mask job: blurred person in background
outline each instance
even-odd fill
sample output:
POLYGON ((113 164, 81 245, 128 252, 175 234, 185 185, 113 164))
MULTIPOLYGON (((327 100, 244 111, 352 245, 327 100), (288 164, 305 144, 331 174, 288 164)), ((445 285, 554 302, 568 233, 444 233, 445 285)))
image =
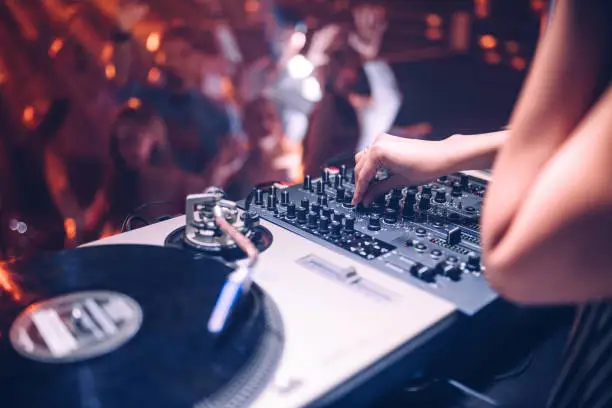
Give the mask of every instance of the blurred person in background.
POLYGON ((159 214, 160 208, 168 215, 184 213, 186 195, 203 191, 207 186, 227 184, 231 174, 212 173, 205 171, 200 175, 183 171, 174 164, 164 121, 153 108, 143 105, 138 108, 124 108, 117 117, 110 138, 110 158, 107 169, 104 185, 97 195, 94 204, 87 213, 87 223, 90 228, 99 232, 104 236, 119 232, 124 219, 138 207, 144 204, 155 202, 166 202, 163 207, 145 209, 139 215, 153 220, 155 214, 159 214))
POLYGON ((132 40, 131 31, 135 25, 143 19, 148 11, 148 7, 141 2, 124 0, 120 5, 118 11, 118 22, 120 29, 113 37, 115 48, 114 56, 116 69, 116 80, 120 88, 118 94, 120 100, 136 97, 157 111, 168 127, 170 144, 176 161, 184 170, 200 174, 204 171, 226 173, 240 168, 239 159, 244 159, 246 153, 241 140, 232 136, 232 122, 224 100, 219 96, 222 85, 221 79, 225 74, 226 65, 218 54, 213 37, 204 35, 199 39, 195 32, 184 26, 171 27, 162 35, 160 50, 165 60, 163 67, 165 82, 163 86, 155 85, 143 85, 144 79, 138 80, 138 73, 133 70, 138 55, 137 46, 132 40))
POLYGON ((348 40, 351 47, 359 53, 365 62, 363 68, 371 89, 371 96, 367 102, 362 104, 359 112, 361 127, 360 139, 357 145, 357 152, 373 143, 376 136, 380 134, 391 130, 402 103, 402 96, 397 83, 395 75, 389 64, 380 58, 379 53, 387 26, 386 8, 376 4, 369 0, 357 4, 352 10, 355 30, 349 36, 348 40))
POLYGON ((321 167, 338 156, 349 154, 356 148, 360 133, 360 123, 357 110, 367 104, 370 96, 369 84, 364 79, 361 56, 348 43, 349 30, 336 26, 329 26, 322 29, 318 34, 326 40, 320 42, 328 48, 321 47, 317 52, 317 57, 312 59, 319 65, 316 73, 323 88, 323 95, 311 114, 308 131, 303 144, 303 167, 304 174, 318 174, 321 167))

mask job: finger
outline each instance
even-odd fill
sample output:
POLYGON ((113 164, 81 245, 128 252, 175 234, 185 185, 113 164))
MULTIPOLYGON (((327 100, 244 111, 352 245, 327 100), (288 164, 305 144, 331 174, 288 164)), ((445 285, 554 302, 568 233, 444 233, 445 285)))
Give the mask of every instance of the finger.
POLYGON ((355 162, 357 163, 364 155, 367 151, 368 149, 366 148, 356 153, 355 158, 355 162))
POLYGON ((377 167, 376 161, 372 154, 368 154, 367 160, 363 160, 364 164, 357 175, 356 173, 356 181, 355 179, 356 186, 355 193, 353 199, 353 206, 362 201, 364 195, 368 188, 369 184, 374 177, 376 173, 377 167))
POLYGON ((366 207, 370 205, 376 198, 392 189, 396 187, 406 185, 405 179, 398 175, 394 175, 384 180, 375 182, 370 184, 368 189, 365 193, 363 197, 363 203, 366 207))

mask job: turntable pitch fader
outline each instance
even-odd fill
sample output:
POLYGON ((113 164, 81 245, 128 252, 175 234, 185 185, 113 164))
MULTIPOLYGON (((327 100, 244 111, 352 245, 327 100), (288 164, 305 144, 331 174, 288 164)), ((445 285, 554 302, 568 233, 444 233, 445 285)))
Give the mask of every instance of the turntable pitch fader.
MULTIPOLYGON (((238 203, 243 209, 224 201, 227 220, 256 243, 261 252, 253 279, 277 305, 282 319, 284 342, 282 356, 272 380, 249 406, 267 408, 331 404, 353 393, 364 383, 394 367, 396 377, 386 379, 387 383, 403 381, 399 376, 435 365, 462 350, 447 347, 447 354, 426 351, 430 344, 441 344, 457 324, 476 317, 498 298, 482 278, 478 242, 478 216, 487 176, 464 173, 443 178, 429 185, 394 190, 368 210, 349 206, 353 187, 351 170, 327 168, 320 178, 306 177, 304 184, 285 188, 274 186, 268 191, 254 190, 251 202, 238 203), (400 372, 396 364, 402 361, 400 372)), ((223 257, 229 265, 236 259, 231 240, 227 240, 206 217, 206 208, 191 197, 187 203, 187 215, 94 242, 87 245, 134 244, 177 246, 198 255, 223 257)), ((365 397, 351 400, 352 406, 367 404, 369 400, 365 397)), ((208 316, 202 316, 204 329, 208 316)))

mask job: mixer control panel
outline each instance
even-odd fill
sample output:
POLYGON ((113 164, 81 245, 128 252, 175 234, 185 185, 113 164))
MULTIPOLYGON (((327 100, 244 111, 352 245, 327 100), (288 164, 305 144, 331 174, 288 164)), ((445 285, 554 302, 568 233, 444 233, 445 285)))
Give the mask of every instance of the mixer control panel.
POLYGON ((341 252, 352 258, 368 264, 409 284, 416 285, 453 303, 466 314, 474 314, 497 298, 482 275, 479 223, 482 202, 487 182, 464 174, 448 175, 426 185, 397 188, 379 197, 367 208, 361 204, 356 206, 351 204, 354 192, 354 172, 343 165, 339 168, 326 168, 318 178, 306 175, 302 184, 287 187, 275 185, 266 190, 256 189, 248 200, 238 204, 248 211, 243 215, 247 220, 260 217, 300 235, 341 252))

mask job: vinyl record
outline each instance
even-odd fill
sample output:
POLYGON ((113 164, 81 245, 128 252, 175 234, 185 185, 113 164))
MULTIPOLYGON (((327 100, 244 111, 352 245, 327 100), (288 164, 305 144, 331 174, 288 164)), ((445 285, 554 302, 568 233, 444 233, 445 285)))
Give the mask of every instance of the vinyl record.
POLYGON ((282 351, 282 325, 272 302, 255 286, 236 315, 227 333, 221 338, 209 335, 205 326, 230 268, 210 259, 195 259, 183 251, 167 248, 133 245, 111 245, 68 250, 0 266, 0 407, 195 407, 246 406, 260 393, 273 373, 282 351))

